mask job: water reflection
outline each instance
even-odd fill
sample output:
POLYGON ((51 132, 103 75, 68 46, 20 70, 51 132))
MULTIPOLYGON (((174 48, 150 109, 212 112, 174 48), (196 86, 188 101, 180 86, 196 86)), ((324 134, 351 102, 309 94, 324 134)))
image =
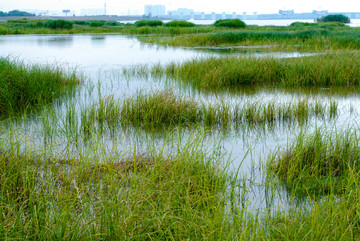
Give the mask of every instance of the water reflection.
POLYGON ((280 96, 312 96, 318 98, 328 97, 339 98, 354 98, 359 97, 360 93, 360 87, 356 86, 352 86, 351 88, 337 87, 338 86, 329 87, 295 87, 297 88, 291 87, 267 86, 236 86, 219 88, 215 89, 207 88, 199 88, 198 86, 187 84, 185 84, 179 80, 167 80, 172 82, 185 93, 187 93, 193 96, 196 95, 213 96, 213 95, 226 97, 227 98, 233 98, 237 96, 280 96))
POLYGON ((91 42, 93 46, 101 46, 105 44, 106 44, 106 35, 92 35, 91 38, 91 42))
POLYGON ((63 48, 71 48, 73 45, 73 36, 71 35, 67 35, 69 36, 55 36, 47 38, 40 38, 36 40, 39 47, 43 47, 48 46, 46 47, 63 48))

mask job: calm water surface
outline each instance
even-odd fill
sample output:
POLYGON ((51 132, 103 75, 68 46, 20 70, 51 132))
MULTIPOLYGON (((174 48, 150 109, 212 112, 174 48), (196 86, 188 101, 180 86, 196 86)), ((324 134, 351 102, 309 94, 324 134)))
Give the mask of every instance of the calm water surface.
MULTIPOLYGON (((174 61, 180 62, 194 58, 223 55, 227 53, 208 52, 201 49, 177 48, 165 48, 154 45, 141 43, 137 38, 119 35, 90 34, 92 35, 44 35, 0 36, 0 56, 12 56, 29 63, 52 64, 75 67, 86 76, 86 80, 76 97, 75 102, 77 110, 89 106, 101 97, 112 95, 120 99, 132 96, 138 91, 152 91, 170 89, 182 95, 190 96, 194 99, 214 103, 224 100, 229 102, 256 101, 268 101, 275 100, 284 102, 307 98, 320 100, 328 103, 330 99, 339 102, 339 114, 336 120, 331 121, 318 119, 312 119, 302 128, 310 132, 317 126, 330 129, 340 129, 347 126, 357 124, 360 120, 358 115, 360 106, 357 90, 331 89, 278 89, 253 87, 255 88, 241 88, 215 92, 204 92, 186 87, 182 87, 175 81, 139 78, 125 78, 122 74, 122 68, 143 64, 164 64, 174 61)), ((254 201, 248 207, 264 208, 269 206, 286 205, 287 201, 286 195, 279 195, 273 200, 268 200, 264 188, 264 165, 269 154, 285 148, 294 139, 301 129, 295 125, 290 127, 281 126, 270 129, 231 130, 226 132, 219 130, 209 131, 205 137, 204 146, 216 146, 213 150, 220 155, 231 158, 232 162, 231 170, 236 171, 239 167, 241 172, 247 179, 247 184, 250 188, 249 199, 254 201)), ((107 140, 109 150, 115 146, 125 151, 134 146, 139 150, 146 151, 150 134, 138 130, 117 133, 117 141, 107 140)), ((175 139, 186 139, 193 131, 175 130, 173 135, 175 139)), ((160 146, 164 145, 164 137, 160 135, 154 135, 152 144, 160 146)), ((278 57, 298 57, 303 55, 298 53, 274 53, 278 57)), ((34 120, 31 125, 35 128, 41 129, 41 121, 34 120)), ((64 103, 58 111, 62 112, 68 103, 64 103)), ((169 148, 178 148, 177 144, 169 144, 169 148)))

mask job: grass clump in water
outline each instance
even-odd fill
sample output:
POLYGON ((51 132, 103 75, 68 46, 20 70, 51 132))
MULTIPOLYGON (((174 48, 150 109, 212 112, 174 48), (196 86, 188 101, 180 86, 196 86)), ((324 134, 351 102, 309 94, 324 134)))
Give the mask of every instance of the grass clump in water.
POLYGON ((29 110, 51 102, 63 95, 69 90, 73 89, 80 81, 74 72, 68 73, 64 70, 58 67, 54 66, 27 65, 23 63, 14 61, 9 58, 0 58, 0 116, 16 113, 22 111, 29 110))
POLYGON ((354 188, 349 180, 354 173, 359 173, 360 169, 358 162, 360 155, 359 138, 357 133, 348 131, 341 133, 326 133, 317 129, 314 133, 306 136, 302 133, 298 136, 295 142, 272 161, 271 166, 277 175, 293 192, 307 195, 312 194, 322 195, 330 193, 335 194, 342 194, 354 188))
POLYGON ((282 59, 270 57, 263 58, 255 57, 210 57, 202 59, 196 59, 182 63, 172 63, 164 67, 161 74, 165 74, 169 77, 179 79, 193 87, 208 88, 212 89, 246 85, 276 85, 285 87, 314 86, 324 87, 335 86, 356 86, 360 85, 360 67, 359 63, 353 60, 360 57, 359 52, 345 51, 324 54, 297 58, 282 58, 282 59))
POLYGON ((214 26, 219 27, 236 28, 245 28, 246 26, 246 24, 242 21, 239 19, 223 19, 221 20, 217 20, 214 24, 214 26))
POLYGON ((101 131, 107 126, 109 130, 113 132, 120 124, 124 127, 130 125, 144 128, 145 129, 174 127, 180 125, 186 126, 201 125, 212 128, 217 127, 221 127, 225 130, 232 127, 269 126, 298 123, 301 124, 306 123, 311 117, 330 118, 336 117, 337 112, 337 108, 333 101, 328 104, 323 104, 318 101, 313 103, 306 99, 296 101, 287 103, 279 103, 275 101, 255 102, 227 103, 223 101, 216 103, 197 102, 186 97, 182 97, 175 94, 171 91, 160 91, 150 94, 145 94, 140 92, 136 95, 122 101, 115 100, 111 97, 106 98, 90 108, 82 112, 81 124, 83 132, 89 134, 95 132, 98 126, 101 131))
POLYGON ((164 24, 163 23, 161 20, 138 20, 140 21, 136 21, 135 24, 136 27, 150 26, 152 27, 156 26, 160 26, 164 24))
POLYGON ((124 101, 121 113, 121 122, 125 125, 129 124, 146 127, 166 126, 184 124, 188 125, 189 124, 199 122, 201 118, 200 108, 199 110, 197 103, 191 100, 174 95, 171 91, 161 91, 163 92, 158 92, 152 95, 145 95, 139 92, 134 98, 130 98, 124 101))
POLYGON ((167 27, 194 27, 195 25, 196 24, 187 21, 175 20, 170 22, 169 22, 164 25, 167 27))
POLYGON ((332 15, 328 15, 323 17, 319 19, 317 19, 317 22, 333 22, 346 23, 350 23, 350 21, 349 17, 346 16, 341 14, 334 14, 332 15))

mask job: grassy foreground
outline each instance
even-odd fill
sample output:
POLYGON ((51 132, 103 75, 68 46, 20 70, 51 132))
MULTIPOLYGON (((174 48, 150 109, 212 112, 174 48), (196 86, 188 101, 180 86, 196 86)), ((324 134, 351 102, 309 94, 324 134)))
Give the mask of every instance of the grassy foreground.
MULTIPOLYGON (((147 70, 150 73, 154 76, 160 76, 165 75, 169 77, 182 80, 184 83, 197 88, 226 88, 234 86, 251 85, 258 85, 269 86, 274 85, 286 87, 315 86, 319 87, 340 86, 360 86, 360 65, 358 61, 353 60, 360 58, 360 53, 356 51, 338 51, 313 56, 294 58, 278 58, 266 57, 262 58, 258 57, 211 57, 191 60, 181 63, 172 63, 165 66, 154 66, 147 70)), ((146 73, 146 68, 138 67, 138 73, 146 73)), ((133 72, 136 73, 136 66, 133 72)))
POLYGON ((27 65, 21 62, 13 60, 9 58, 0 58, 0 116, 2 116, 35 109, 45 104, 49 104, 72 89, 81 82, 74 72, 68 72, 58 67, 54 66, 27 65))
POLYGON ((56 240, 168 240, 196 239, 201 240, 231 240, 244 238, 250 232, 241 219, 242 211, 228 203, 230 197, 226 190, 232 179, 218 162, 200 148, 201 138, 193 138, 179 151, 171 156, 151 150, 147 153, 130 156, 125 153, 113 153, 104 156, 100 154, 90 158, 86 155, 75 158, 50 157, 48 153, 32 154, 31 147, 28 147, 29 152, 22 152, 14 145, 1 150, 0 163, 0 208, 0 236, 5 240, 25 239, 56 240), (244 229, 244 233, 239 231, 244 229))
POLYGON ((22 240, 26 239, 53 240, 100 240, 236 240, 351 240, 359 238, 359 225, 360 189, 358 188, 357 173, 353 173, 350 179, 353 185, 345 195, 338 197, 332 195, 324 196, 322 200, 310 199, 308 208, 294 207, 284 211, 275 209, 263 210, 248 210, 246 206, 253 201, 242 195, 249 191, 237 175, 233 175, 225 168, 228 164, 210 149, 205 150, 199 145, 203 141, 202 137, 194 136, 181 148, 171 155, 150 148, 147 153, 129 155, 128 153, 112 152, 107 154, 101 151, 101 143, 96 144, 98 149, 89 152, 82 150, 80 155, 73 153, 68 157, 54 156, 50 153, 36 151, 28 144, 26 151, 21 150, 21 145, 1 146, 0 167, 0 214, 0 235, 3 240, 22 240))

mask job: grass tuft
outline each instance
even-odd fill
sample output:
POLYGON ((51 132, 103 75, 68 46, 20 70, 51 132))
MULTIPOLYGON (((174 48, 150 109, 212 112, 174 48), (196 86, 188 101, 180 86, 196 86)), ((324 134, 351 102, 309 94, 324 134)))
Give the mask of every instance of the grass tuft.
POLYGON ((0 116, 12 114, 38 108, 42 105, 52 103, 52 102, 72 89, 81 82, 74 72, 69 73, 63 69, 53 66, 27 65, 21 62, 13 60, 9 58, 0 58, 0 116))
POLYGON ((274 159, 271 165, 274 171, 281 180, 285 182, 288 187, 296 193, 301 193, 306 196, 310 194, 322 195, 331 193, 334 194, 343 194, 346 190, 350 189, 348 180, 353 173, 358 173, 360 169, 358 162, 360 157, 359 138, 356 132, 347 131, 343 133, 329 133, 323 132, 318 129, 313 134, 307 135, 301 134, 297 137, 296 141, 274 159))

